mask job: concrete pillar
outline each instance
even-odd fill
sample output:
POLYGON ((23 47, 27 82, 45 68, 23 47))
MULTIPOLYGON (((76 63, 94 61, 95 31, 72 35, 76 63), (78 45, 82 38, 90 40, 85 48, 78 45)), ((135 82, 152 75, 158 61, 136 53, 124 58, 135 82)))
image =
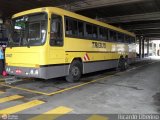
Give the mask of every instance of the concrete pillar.
POLYGON ((146 57, 145 56, 144 51, 144 45, 145 37, 143 37, 142 40, 142 58, 146 57))
POLYGON ((149 56, 149 37, 147 40, 147 56, 149 56))
POLYGON ((140 43, 142 43, 142 39, 143 38, 139 37, 139 58, 141 59, 142 56, 141 55, 142 44, 140 43))

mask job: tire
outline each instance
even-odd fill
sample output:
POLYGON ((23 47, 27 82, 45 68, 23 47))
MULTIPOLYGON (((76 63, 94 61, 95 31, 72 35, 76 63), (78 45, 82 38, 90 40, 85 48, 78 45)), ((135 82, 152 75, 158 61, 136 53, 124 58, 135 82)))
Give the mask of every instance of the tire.
POLYGON ((4 61, 0 60, 0 75, 2 75, 3 69, 3 62, 4 61))
POLYGON ((71 63, 69 71, 69 75, 67 76, 66 77, 66 81, 73 83, 74 82, 78 82, 80 80, 82 73, 82 65, 80 61, 76 60, 77 61, 74 61, 71 63))
POLYGON ((126 58, 120 58, 119 61, 118 65, 118 69, 121 71, 125 71, 128 67, 128 59, 126 58))

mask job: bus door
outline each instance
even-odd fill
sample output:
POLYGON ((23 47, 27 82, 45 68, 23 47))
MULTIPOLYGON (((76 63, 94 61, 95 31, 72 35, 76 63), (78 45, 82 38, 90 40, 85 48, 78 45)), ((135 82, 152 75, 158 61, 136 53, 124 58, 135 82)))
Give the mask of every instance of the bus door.
POLYGON ((49 49, 49 57, 53 62, 54 63, 64 63, 65 61, 65 54, 63 44, 64 44, 63 35, 63 27, 62 16, 57 15, 53 14, 51 17, 51 24, 50 39, 50 45, 51 47, 49 49))

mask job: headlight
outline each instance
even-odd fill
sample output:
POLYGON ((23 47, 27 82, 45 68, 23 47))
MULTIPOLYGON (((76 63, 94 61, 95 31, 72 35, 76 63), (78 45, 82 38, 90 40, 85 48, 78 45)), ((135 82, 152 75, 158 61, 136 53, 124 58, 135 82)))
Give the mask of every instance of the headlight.
POLYGON ((35 70, 35 75, 38 75, 39 74, 38 70, 35 70))
POLYGON ((34 74, 34 70, 32 70, 34 69, 30 70, 30 74, 34 74))
POLYGON ((6 70, 8 72, 10 72, 11 69, 7 67, 6 70))

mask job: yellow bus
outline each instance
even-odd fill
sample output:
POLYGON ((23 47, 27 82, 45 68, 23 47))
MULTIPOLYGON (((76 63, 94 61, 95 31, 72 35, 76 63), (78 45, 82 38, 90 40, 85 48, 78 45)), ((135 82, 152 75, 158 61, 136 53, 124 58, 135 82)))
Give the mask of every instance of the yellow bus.
POLYGON ((17 76, 47 79, 65 76, 67 81, 71 82, 75 82, 79 80, 82 74, 118 67, 122 70, 126 69, 129 62, 134 60, 136 56, 135 41, 135 34, 102 22, 83 16, 77 14, 69 11, 54 7, 43 7, 45 8, 40 8, 29 10, 15 14, 12 18, 12 30, 11 35, 6 51, 5 55, 6 59, 6 70, 8 74, 17 76))

